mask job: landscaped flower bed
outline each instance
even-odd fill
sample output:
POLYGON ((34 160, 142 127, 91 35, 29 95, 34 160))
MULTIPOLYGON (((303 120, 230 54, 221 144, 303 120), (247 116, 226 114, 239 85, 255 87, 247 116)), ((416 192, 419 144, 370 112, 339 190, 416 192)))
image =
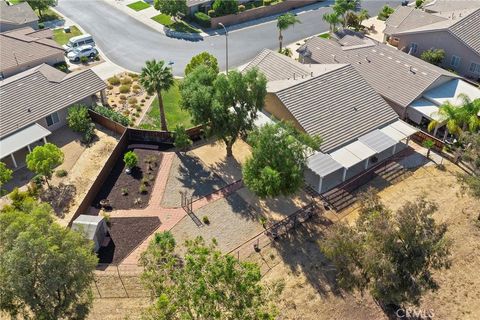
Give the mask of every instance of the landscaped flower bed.
POLYGON ((146 92, 141 86, 138 81, 140 75, 133 73, 129 73, 125 72, 107 79, 108 85, 106 92, 109 106, 114 110, 129 118, 131 126, 139 123, 144 112, 144 111, 149 105, 152 98, 146 92))
POLYGON ((139 149, 133 150, 138 157, 138 164, 132 169, 130 174, 126 174, 125 165, 122 159, 119 159, 110 174, 99 193, 94 201, 93 205, 100 208, 102 200, 107 200, 109 209, 117 210, 128 209, 137 209, 147 207, 156 178, 162 158, 162 154, 159 150, 139 149))

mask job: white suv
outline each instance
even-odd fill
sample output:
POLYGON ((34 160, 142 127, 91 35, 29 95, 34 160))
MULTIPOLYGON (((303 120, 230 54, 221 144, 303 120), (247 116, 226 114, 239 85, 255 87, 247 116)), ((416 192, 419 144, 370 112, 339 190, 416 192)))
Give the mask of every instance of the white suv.
POLYGON ((71 61, 77 62, 80 61, 81 57, 84 57, 93 58, 98 55, 98 52, 93 46, 89 45, 85 45, 71 51, 67 54, 67 58, 71 61))

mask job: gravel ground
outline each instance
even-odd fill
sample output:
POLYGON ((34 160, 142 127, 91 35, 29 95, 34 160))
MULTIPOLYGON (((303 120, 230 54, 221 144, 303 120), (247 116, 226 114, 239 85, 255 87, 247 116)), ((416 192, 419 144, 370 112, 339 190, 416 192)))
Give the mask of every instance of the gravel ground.
POLYGON ((179 154, 173 159, 171 170, 166 187, 166 191, 162 200, 162 206, 167 207, 181 207, 181 200, 180 191, 187 191, 189 196, 197 198, 210 194, 216 190, 225 186, 227 184, 222 179, 206 169, 198 158, 190 152, 185 155, 179 154))
POLYGON ((248 205, 238 194, 234 193, 228 197, 218 200, 196 211, 195 214, 201 221, 204 216, 208 217, 210 224, 199 227, 195 224, 191 217, 187 216, 182 219, 171 231, 176 239, 180 252, 182 251, 181 246, 187 239, 192 239, 198 236, 202 236, 208 243, 214 238, 217 240, 219 249, 223 252, 228 252, 235 248, 254 236, 262 232, 263 228, 257 220, 256 215, 249 214, 248 205))

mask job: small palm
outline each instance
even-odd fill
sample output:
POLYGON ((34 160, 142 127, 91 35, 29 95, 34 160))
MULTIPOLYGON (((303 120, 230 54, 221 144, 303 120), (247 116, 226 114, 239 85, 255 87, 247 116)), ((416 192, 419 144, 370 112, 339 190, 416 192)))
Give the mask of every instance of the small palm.
POLYGON ((279 52, 283 51, 282 50, 282 44, 283 38, 282 31, 283 31, 289 28, 289 27, 301 22, 294 14, 290 13, 286 13, 278 17, 277 22, 277 27, 279 31, 279 52))

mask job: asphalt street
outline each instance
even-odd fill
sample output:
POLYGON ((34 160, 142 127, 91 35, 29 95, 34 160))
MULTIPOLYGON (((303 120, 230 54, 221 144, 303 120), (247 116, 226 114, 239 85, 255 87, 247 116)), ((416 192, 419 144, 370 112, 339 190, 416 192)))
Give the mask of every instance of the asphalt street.
MULTIPOLYGON (((158 32, 141 22, 102 0, 60 0, 56 9, 64 15, 71 19, 94 37, 97 45, 110 60, 122 67, 134 71, 140 71, 146 60, 154 58, 174 62, 173 69, 175 75, 182 75, 185 66, 193 56, 203 51, 207 51, 216 56, 219 62, 221 69, 225 69, 225 36, 221 33, 207 37, 201 41, 194 42, 170 38, 158 32)), ((278 34, 275 17, 264 19, 258 24, 252 23, 230 28, 229 37, 229 69, 245 64, 263 48, 277 49, 278 45, 278 34)), ((295 10, 302 23, 294 26, 284 32, 284 43, 288 44, 328 30, 328 24, 322 21, 322 15, 331 10, 328 6, 334 1, 327 1, 295 10)), ((371 15, 375 15, 385 3, 395 7, 401 2, 399 1, 364 0, 361 7, 367 9, 371 15)))

